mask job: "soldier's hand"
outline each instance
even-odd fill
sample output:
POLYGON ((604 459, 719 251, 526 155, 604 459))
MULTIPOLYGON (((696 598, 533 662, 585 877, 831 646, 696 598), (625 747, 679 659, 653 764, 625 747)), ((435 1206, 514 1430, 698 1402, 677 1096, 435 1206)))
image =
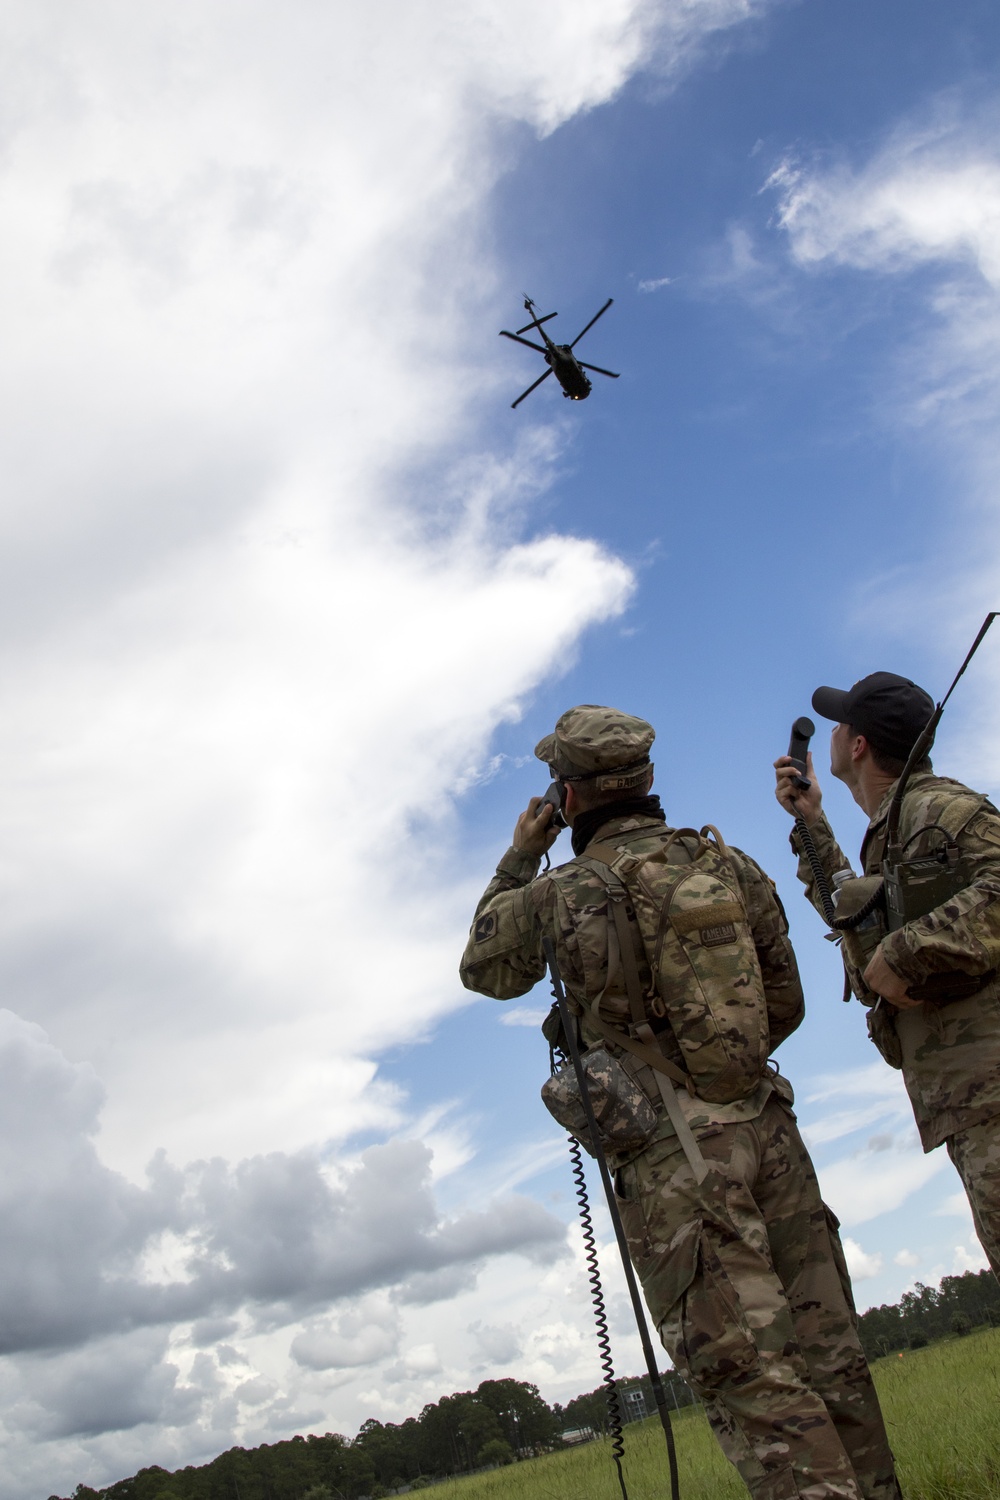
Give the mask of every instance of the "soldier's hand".
POLYGON ((864 981, 871 990, 882 997, 888 1004, 901 1009, 918 1007, 922 1002, 908 995, 908 981, 895 973, 883 956, 879 947, 864 972, 864 981))
POLYGON ((811 751, 806 753, 807 778, 812 783, 807 791, 794 785, 794 778, 802 773, 789 756, 785 755, 778 758, 774 763, 776 774, 776 797, 781 806, 793 817, 801 816, 809 827, 820 819, 822 808, 822 795, 815 773, 811 751))
POLYGON ((555 841, 562 829, 551 827, 554 809, 551 803, 544 802, 540 796, 530 798, 528 807, 518 818, 512 841, 513 848, 541 857, 555 841))

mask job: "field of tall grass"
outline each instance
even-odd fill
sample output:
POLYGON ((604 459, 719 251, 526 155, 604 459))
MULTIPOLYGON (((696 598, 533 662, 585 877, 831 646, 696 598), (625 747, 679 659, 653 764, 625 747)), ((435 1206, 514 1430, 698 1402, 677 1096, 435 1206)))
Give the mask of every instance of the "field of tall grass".
MULTIPOLYGON (((877 1361, 873 1369, 906 1500, 1000 1500, 1000 1331, 991 1329, 877 1361)), ((425 1491, 429 1500, 610 1500, 619 1494, 608 1441, 593 1442, 511 1466, 452 1480, 425 1491)), ((747 1492, 719 1451, 700 1409, 689 1409, 674 1418, 682 1500, 745 1500, 747 1492)), ((631 1500, 659 1500, 669 1492, 665 1445, 658 1418, 626 1427, 625 1477, 631 1500)))

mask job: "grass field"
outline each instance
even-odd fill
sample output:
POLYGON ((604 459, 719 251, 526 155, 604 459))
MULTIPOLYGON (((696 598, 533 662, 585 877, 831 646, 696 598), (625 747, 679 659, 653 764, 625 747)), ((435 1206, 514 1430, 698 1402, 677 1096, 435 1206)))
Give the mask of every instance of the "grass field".
MULTIPOLYGON (((906 1500, 1000 1500, 1000 1331, 991 1329, 878 1361, 873 1368, 906 1500)), ((429 1500, 612 1500, 619 1494, 608 1442, 595 1442, 507 1467, 450 1481, 427 1490, 429 1500)), ((745 1500, 747 1492, 718 1449, 700 1409, 690 1409, 674 1419, 682 1500, 745 1500)), ((626 1428, 625 1476, 631 1500, 658 1500, 669 1493, 664 1439, 657 1418, 626 1428)))

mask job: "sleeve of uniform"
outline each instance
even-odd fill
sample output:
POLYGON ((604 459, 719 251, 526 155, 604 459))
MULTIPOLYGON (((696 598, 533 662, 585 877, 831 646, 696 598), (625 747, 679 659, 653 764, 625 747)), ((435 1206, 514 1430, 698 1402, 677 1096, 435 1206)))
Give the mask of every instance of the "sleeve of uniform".
POLYGON ((530 889, 539 867, 539 859, 511 847, 504 856, 478 905, 460 967, 461 982, 467 989, 501 1000, 526 994, 542 976, 545 969, 541 930, 530 889))
POLYGON ((749 856, 737 851, 740 855, 737 867, 749 922, 762 974, 768 1009, 771 1049, 775 1048, 798 1027, 804 1017, 804 998, 795 954, 788 936, 787 920, 773 882, 749 856))
MULTIPOLYGON (((809 828, 822 867, 829 883, 834 872, 851 868, 851 862, 841 849, 825 816, 821 815, 818 821, 809 828)), ((813 871, 800 839, 798 830, 793 828, 790 838, 791 849, 798 857, 797 876, 804 886, 806 897, 825 920, 823 908, 815 883, 813 871)))
POLYGON ((961 861, 972 878, 960 892, 926 915, 907 924, 883 940, 882 951, 888 965, 901 977, 916 984, 936 973, 953 972, 980 975, 1000 966, 1000 814, 989 807, 976 814, 958 836, 961 861))

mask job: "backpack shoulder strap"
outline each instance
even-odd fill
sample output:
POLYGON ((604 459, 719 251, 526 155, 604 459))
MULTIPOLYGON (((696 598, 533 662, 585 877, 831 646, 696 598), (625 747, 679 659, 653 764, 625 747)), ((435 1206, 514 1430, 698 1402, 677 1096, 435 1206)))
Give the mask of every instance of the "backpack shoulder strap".
POLYGON ((613 922, 628 999, 632 1024, 637 1027, 646 1024, 647 1015, 632 937, 625 908, 627 893, 624 882, 625 862, 632 861, 632 870, 646 862, 644 857, 623 853, 609 845, 589 845, 583 858, 592 858, 607 867, 605 877, 609 899, 609 910, 613 922))

